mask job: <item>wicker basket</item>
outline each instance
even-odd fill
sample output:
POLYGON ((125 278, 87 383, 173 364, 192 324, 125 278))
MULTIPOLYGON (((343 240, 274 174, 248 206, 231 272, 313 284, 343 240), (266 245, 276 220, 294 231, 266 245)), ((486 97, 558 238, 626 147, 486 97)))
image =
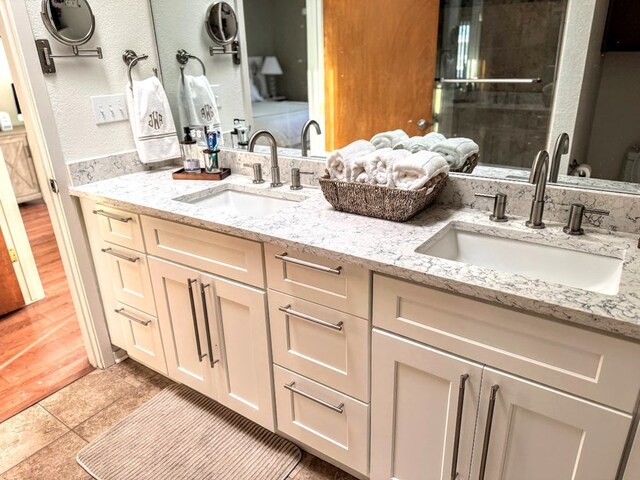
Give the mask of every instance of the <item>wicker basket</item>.
POLYGON ((460 168, 456 169, 450 169, 451 172, 471 174, 477 165, 479 156, 476 154, 470 156, 460 168))
POLYGON ((422 188, 418 190, 405 190, 361 183, 354 183, 335 180, 331 180, 327 174, 319 179, 321 188, 326 199, 336 210, 371 217, 394 221, 403 222, 408 220, 423 210, 433 202, 446 184, 447 174, 441 174, 433 178, 422 188))

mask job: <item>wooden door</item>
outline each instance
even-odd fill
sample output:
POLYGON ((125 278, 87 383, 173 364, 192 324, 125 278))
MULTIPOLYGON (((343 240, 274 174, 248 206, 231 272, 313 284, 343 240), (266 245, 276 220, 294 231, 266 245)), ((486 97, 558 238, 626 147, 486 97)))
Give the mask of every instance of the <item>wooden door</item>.
POLYGON ((149 264, 155 298, 157 303, 158 317, 169 377, 194 389, 212 398, 217 399, 215 381, 207 351, 207 339, 200 294, 200 272, 149 256, 149 264))
POLYGON ((366 2, 353 2, 341 0, 323 0, 325 95, 326 147, 328 152, 361 138, 369 139, 375 134, 386 130, 404 129, 410 136, 426 134, 430 129, 420 130, 416 125, 421 118, 430 124, 432 116, 432 102, 437 50, 439 0, 370 0, 366 2))
POLYGON ((620 462, 632 419, 630 415, 486 367, 484 371, 477 432, 473 458, 472 478, 482 480, 481 471, 482 453, 487 444, 485 479, 516 480, 602 480, 615 478, 620 462), (488 441, 485 437, 491 392, 493 386, 497 386, 495 393, 495 407, 488 441))
POLYGON ((271 373, 271 364, 269 352, 266 295, 263 291, 215 276, 202 275, 202 299, 205 310, 205 320, 209 325, 215 362, 213 369, 216 380, 219 401, 240 414, 273 431, 275 422, 273 408, 271 373))
POLYGON ((374 329, 372 337, 371 461, 371 480, 402 480, 451 479, 454 463, 459 480, 468 480, 483 366, 379 330, 374 329), (462 404, 462 413, 459 421, 457 415, 462 404), (456 462, 455 457, 456 444, 459 448, 456 462), (455 439, 459 429, 459 440, 455 439))
POLYGON ((25 305, 25 303, 17 277, 14 268, 13 263, 4 236, 0 230, 0 316, 11 312, 25 305))

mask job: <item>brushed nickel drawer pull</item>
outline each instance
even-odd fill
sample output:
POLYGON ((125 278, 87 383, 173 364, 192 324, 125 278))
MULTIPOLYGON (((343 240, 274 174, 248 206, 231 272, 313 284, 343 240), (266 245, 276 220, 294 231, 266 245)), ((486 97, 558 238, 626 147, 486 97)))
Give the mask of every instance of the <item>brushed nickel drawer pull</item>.
POLYGON ((197 353, 199 362, 201 362, 206 355, 203 355, 201 346, 200 341, 198 323, 196 312, 195 299, 194 300, 193 288, 192 284, 199 281, 196 279, 187 279, 188 285, 188 290, 191 312, 194 330, 196 343, 197 353))
POLYGON ((210 366, 212 369, 218 361, 214 359, 210 329, 208 310, 206 296, 206 289, 211 286, 208 284, 205 285, 201 283, 200 285, 201 297, 204 315, 205 323, 205 329, 207 344, 210 366))
POLYGON ((133 263, 137 262, 140 258, 141 257, 130 257, 115 251, 111 248, 104 248, 100 250, 102 251, 102 252, 127 261, 133 263))
POLYGON ((107 212, 103 210, 93 210, 94 214, 103 216, 123 223, 127 223, 133 220, 133 217, 124 217, 120 216, 107 212))
POLYGON ((120 309, 115 309, 115 312, 131 321, 132 321, 144 326, 148 326, 151 322, 151 320, 141 320, 126 312, 124 308, 118 308, 120 309))
POLYGON ((460 440, 463 414, 464 399, 465 395, 466 383, 469 377, 468 373, 460 376, 458 400, 454 441, 452 460, 451 480, 456 480, 458 476, 457 468, 459 451, 460 440))
POLYGON ((295 381, 283 386, 288 390, 303 397, 313 401, 334 411, 341 414, 344 413, 344 402, 336 406, 321 399, 320 399, 300 390, 295 387, 295 381))
POLYGON ((294 316, 307 321, 335 330, 339 331, 343 331, 343 322, 341 321, 336 324, 331 323, 305 314, 291 309, 291 305, 289 304, 284 306, 279 307, 279 311, 283 312, 288 315, 294 316))
POLYGON ((484 480, 487 462, 489 446, 494 412, 497 392, 500 386, 496 384, 491 387, 487 417, 484 435, 483 448, 481 456, 481 462, 480 467, 479 480, 484 480))
POLYGON ((340 275, 343 267, 332 268, 298 259, 291 257, 286 252, 279 255, 275 255, 275 258, 286 262, 310 268, 321 271, 326 273, 330 273, 340 275))

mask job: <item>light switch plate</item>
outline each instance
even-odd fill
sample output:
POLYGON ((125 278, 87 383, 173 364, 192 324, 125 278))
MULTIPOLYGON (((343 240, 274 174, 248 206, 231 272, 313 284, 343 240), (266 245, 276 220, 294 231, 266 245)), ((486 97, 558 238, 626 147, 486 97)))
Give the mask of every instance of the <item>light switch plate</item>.
POLYGON ((91 98, 96 124, 100 125, 101 124, 125 121, 129 118, 124 94, 113 94, 115 95, 93 96, 91 98))

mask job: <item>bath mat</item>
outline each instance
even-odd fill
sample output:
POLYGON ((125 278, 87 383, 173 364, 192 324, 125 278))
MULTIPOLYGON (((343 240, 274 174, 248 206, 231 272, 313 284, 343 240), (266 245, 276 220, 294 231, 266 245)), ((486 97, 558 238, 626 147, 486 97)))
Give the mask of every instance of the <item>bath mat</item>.
POLYGON ((218 403, 182 385, 175 385, 164 390, 117 425, 84 447, 77 455, 77 461, 88 473, 99 480, 145 480, 178 479, 271 480, 285 480, 300 460, 302 451, 289 441, 276 435, 218 403))

